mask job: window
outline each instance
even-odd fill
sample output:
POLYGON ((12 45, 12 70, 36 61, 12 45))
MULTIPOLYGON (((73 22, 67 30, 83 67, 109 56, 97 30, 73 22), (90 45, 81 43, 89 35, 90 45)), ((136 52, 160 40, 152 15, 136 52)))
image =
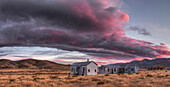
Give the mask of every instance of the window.
POLYGON ((71 68, 71 72, 73 72, 73 68, 71 68))
POLYGON ((134 69, 131 70, 134 71, 134 69))
POLYGON ((96 73, 96 68, 95 71, 96 73))
POLYGON ((116 72, 116 68, 115 67, 114 72, 116 72))
POLYGON ((90 72, 90 69, 88 69, 88 72, 90 72))

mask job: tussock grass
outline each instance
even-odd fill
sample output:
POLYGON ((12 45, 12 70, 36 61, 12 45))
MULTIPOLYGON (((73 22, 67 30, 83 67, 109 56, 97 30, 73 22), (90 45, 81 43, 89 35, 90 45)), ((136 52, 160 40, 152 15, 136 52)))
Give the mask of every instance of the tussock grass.
MULTIPOLYGON (((170 87, 170 80, 169 82, 170 76, 169 76, 170 71, 166 70, 167 71, 163 70, 154 71, 150 70, 151 71, 144 70, 146 71, 141 71, 137 74, 133 74, 129 75, 128 73, 122 74, 123 73, 113 74, 107 74, 110 76, 105 76, 105 74, 101 74, 93 76, 83 76, 64 74, 45 74, 35 75, 37 74, 29 75, 24 75, 20 74, 20 72, 16 73, 16 75, 2 75, 0 73, 0 87, 170 87), (18 73, 21 75, 17 75, 18 73)), ((53 71, 47 70, 43 70, 39 73, 43 72, 44 73, 54 73, 53 71)), ((59 71, 61 72, 59 73, 65 73, 63 72, 59 71)), ((10 70, 8 70, 9 72, 10 74, 10 70)), ((28 71, 23 71, 26 72, 28 71)))

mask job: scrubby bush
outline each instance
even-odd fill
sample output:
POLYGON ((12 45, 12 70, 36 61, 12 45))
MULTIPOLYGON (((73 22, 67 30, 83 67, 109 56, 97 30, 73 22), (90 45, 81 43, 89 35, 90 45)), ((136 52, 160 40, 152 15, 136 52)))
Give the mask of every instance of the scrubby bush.
POLYGON ((102 81, 100 79, 92 78, 92 81, 102 81))
POLYGON ((134 73, 128 73, 128 75, 132 75, 134 73))
POLYGON ((170 76, 168 75, 167 73, 166 77, 170 76))
POLYGON ((104 81, 101 81, 97 82, 97 85, 103 85, 104 83, 104 81))
POLYGON ((119 75, 124 75, 124 73, 116 73, 119 75))
POLYGON ((136 73, 136 74, 140 74, 138 73, 140 72, 136 73))
POLYGON ((52 79, 57 79, 59 77, 57 76, 48 76, 52 79))
POLYGON ((147 77, 153 77, 153 75, 149 74, 147 74, 147 77))
POLYGON ((77 77, 79 75, 74 75, 71 77, 77 77))
POLYGON ((158 65, 154 67, 149 67, 148 70, 164 70, 165 68, 165 66, 160 66, 158 65))
POLYGON ((109 74, 105 74, 105 76, 111 76, 109 74))
POLYGON ((35 81, 40 80, 44 80, 46 78, 40 78, 36 77, 32 80, 35 81))
POLYGON ((10 82, 15 82, 15 79, 10 79, 10 82))
POLYGON ((163 75, 158 75, 160 76, 156 76, 159 78, 164 77, 163 75))
POLYGON ((72 80, 74 81, 68 81, 71 83, 78 83, 80 81, 76 80, 72 80))

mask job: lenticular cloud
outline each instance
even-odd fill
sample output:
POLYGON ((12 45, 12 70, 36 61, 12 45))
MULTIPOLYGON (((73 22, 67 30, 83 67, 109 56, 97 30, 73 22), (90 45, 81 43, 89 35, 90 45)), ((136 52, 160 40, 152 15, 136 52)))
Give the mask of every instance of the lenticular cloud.
POLYGON ((0 46, 39 46, 52 47, 65 50, 83 52, 89 55, 100 57, 111 58, 129 58, 146 57, 157 58, 162 57, 166 57, 170 55, 168 48, 164 45, 156 45, 152 43, 144 41, 134 39, 126 36, 124 32, 125 32, 124 27, 129 20, 128 14, 124 13, 119 10, 119 6, 120 0, 40 0, 1 0, 0 3, 0 46))

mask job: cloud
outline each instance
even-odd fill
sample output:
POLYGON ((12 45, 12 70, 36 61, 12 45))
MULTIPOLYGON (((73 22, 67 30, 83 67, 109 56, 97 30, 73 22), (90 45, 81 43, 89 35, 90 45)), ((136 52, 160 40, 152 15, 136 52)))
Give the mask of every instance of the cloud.
MULTIPOLYGON (((126 36, 124 32, 125 31, 124 27, 129 20, 129 16, 127 14, 120 11, 118 2, 121 2, 118 0, 106 0, 108 1, 100 0, 41 0, 41 2, 38 0, 1 0, 0 3, 0 47, 7 46, 34 46, 49 47, 56 48, 69 51, 76 51, 84 53, 91 56, 98 57, 123 58, 135 58, 139 56, 146 57, 151 57, 153 58, 159 56, 165 55, 169 55, 169 50, 165 48, 160 48, 163 46, 159 45, 152 44, 149 42, 134 39, 126 36)), ((137 27, 132 27, 133 30, 137 31, 141 34, 148 35, 150 34, 143 28, 141 29, 137 27)), ((34 54, 40 55, 44 53, 51 55, 55 55, 55 53, 52 53, 48 52, 40 52, 34 54)), ((61 53, 56 53, 57 54, 63 54, 61 53)))
POLYGON ((148 30, 147 32, 146 28, 137 26, 130 26, 132 27, 128 28, 128 30, 135 31, 139 32, 137 33, 139 34, 147 36, 151 36, 152 35, 148 30))

